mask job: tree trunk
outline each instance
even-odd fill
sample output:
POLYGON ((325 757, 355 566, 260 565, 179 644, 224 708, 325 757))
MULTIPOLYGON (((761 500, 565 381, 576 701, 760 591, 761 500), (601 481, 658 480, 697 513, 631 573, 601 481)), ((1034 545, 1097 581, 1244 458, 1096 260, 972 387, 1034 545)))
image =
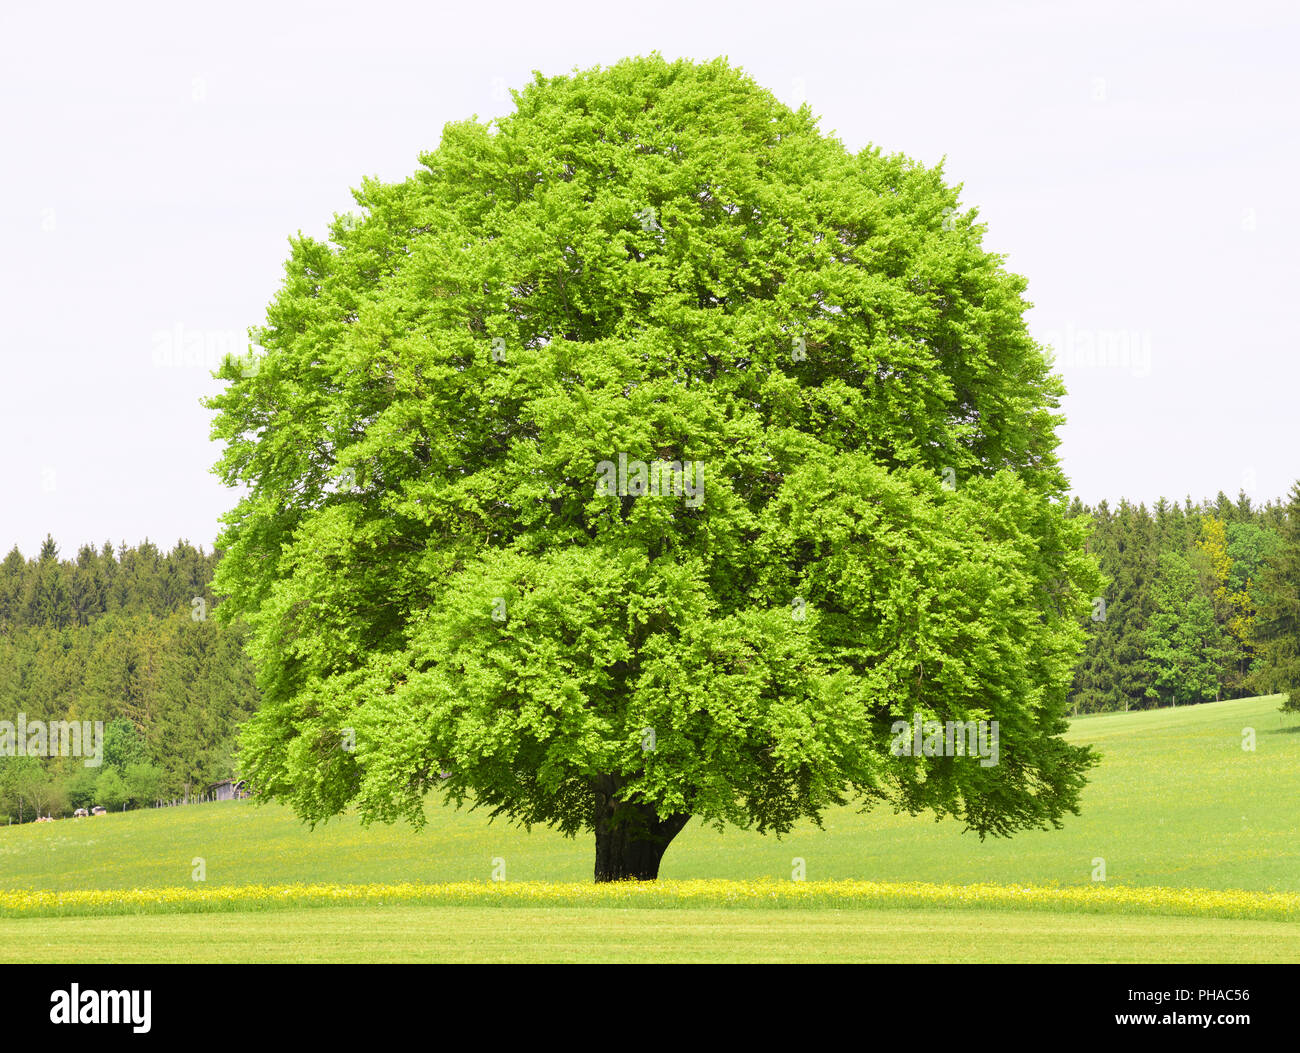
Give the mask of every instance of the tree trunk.
POLYGON ((670 842, 685 827, 690 815, 676 814, 660 820, 653 806, 642 803, 621 801, 615 796, 617 790, 612 779, 601 779, 602 786, 596 790, 594 825, 596 838, 595 882, 622 880, 656 880, 664 853, 670 842))

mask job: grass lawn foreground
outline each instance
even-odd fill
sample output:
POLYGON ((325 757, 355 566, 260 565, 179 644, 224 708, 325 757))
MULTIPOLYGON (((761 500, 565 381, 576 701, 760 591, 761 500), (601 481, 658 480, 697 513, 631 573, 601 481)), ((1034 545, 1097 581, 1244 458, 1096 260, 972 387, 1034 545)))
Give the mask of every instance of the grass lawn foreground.
POLYGON ((1300 955, 1300 729, 1272 697, 1075 720, 1069 738, 1095 744, 1103 757, 1083 795, 1082 811, 1061 829, 981 842, 952 823, 846 809, 828 814, 825 831, 801 826, 784 839, 689 826, 668 851, 660 885, 632 890, 590 885, 591 845, 539 829, 530 833, 430 803, 430 826, 419 835, 401 826, 364 828, 350 815, 311 833, 282 807, 226 802, 0 829, 0 962, 469 961, 1169 961, 1297 961, 1300 955), (808 882, 790 880, 797 859, 803 859, 808 882), (1246 728, 1254 728, 1255 750, 1242 749, 1246 728), (1094 881, 1098 860, 1105 860, 1106 881, 1094 881))

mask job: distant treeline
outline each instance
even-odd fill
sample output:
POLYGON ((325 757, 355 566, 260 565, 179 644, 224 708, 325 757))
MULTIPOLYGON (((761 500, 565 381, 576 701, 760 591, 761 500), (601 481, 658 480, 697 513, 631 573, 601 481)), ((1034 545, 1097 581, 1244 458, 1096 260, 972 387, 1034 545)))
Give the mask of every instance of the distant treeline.
POLYGON ((74 560, 61 559, 53 539, 47 539, 37 557, 26 560, 16 547, 0 564, 0 721, 87 721, 105 724, 104 763, 87 768, 84 757, 34 757, 0 741, 0 761, 0 822, 28 820, 38 814, 65 814, 78 807, 123 807, 198 796, 208 784, 232 775, 234 730, 256 707, 258 698, 251 664, 243 652, 243 631, 219 626, 212 616, 217 601, 209 589, 218 556, 181 542, 166 554, 147 541, 137 547, 83 546, 74 560))
MULTIPOLYGON (((218 626, 210 585, 219 556, 181 543, 165 554, 148 541, 135 548, 82 546, 74 560, 63 560, 50 538, 32 560, 13 549, 0 565, 0 721, 103 721, 105 730, 102 764, 90 768, 78 757, 0 756, 0 823, 95 806, 118 808, 199 796, 210 783, 235 775, 234 744, 236 727, 258 706, 258 694, 241 627, 218 626)), ((1287 504, 1254 505, 1243 495, 1211 502, 1087 507, 1075 500, 1070 514, 1091 516, 1091 548, 1111 583, 1094 602, 1092 634, 1075 676, 1071 702, 1079 713, 1148 708, 1275 692, 1290 692, 1289 708, 1300 708, 1300 488, 1297 482, 1287 504)))
POLYGON ((1221 493, 1214 502, 1174 504, 1161 499, 1151 508, 1122 501, 1113 509, 1105 501, 1093 509, 1074 501, 1071 514, 1091 516, 1094 528, 1089 546, 1111 584, 1094 602, 1093 632, 1074 679, 1072 700, 1079 713, 1148 708, 1279 692, 1292 692, 1291 709, 1300 703, 1300 483, 1295 484, 1287 504, 1253 505, 1243 493, 1234 502, 1221 493))

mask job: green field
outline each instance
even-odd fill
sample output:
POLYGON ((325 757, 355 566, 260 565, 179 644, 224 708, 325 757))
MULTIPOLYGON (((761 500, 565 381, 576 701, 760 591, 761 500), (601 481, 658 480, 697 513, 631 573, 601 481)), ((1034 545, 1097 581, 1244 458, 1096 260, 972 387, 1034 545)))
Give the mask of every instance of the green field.
MULTIPOLYGON (((1300 922, 1219 916, 1173 917, 1122 907, 1021 911, 983 905, 929 910, 922 901, 884 909, 872 901, 846 909, 814 904, 741 910, 707 904, 671 910, 637 906, 385 904, 140 917, 133 906, 128 916, 0 918, 0 960, 213 960, 1019 960, 1052 961, 1298 960, 1300 922)), ((1077 720, 1069 738, 1095 744, 1103 757, 1082 797, 1081 816, 1067 818, 1063 829, 981 842, 954 823, 882 813, 831 812, 822 831, 804 825, 782 840, 735 829, 720 833, 691 824, 663 860, 662 878, 789 881, 794 858, 804 859, 809 883, 843 880, 1093 888, 1094 859, 1105 859, 1106 886, 1300 893, 1300 723, 1272 697, 1077 720), (1255 729, 1255 750, 1241 748, 1246 727, 1255 729)), ((0 829, 0 889, 62 891, 324 884, 486 882, 503 860, 506 881, 590 881, 593 845, 536 828, 530 832, 431 804, 428 828, 363 827, 351 816, 310 831, 280 807, 228 802, 0 829), (190 880, 196 858, 204 861, 205 882, 190 880)))
POLYGON ((0 921, 0 962, 74 961, 81 963, 156 962, 738 962, 980 962, 984 961, 1089 962, 1294 962, 1300 959, 1300 925, 1295 923, 1152 917, 1109 917, 977 911, 809 910, 621 910, 391 906, 381 910, 338 908, 225 915, 184 915, 0 921))

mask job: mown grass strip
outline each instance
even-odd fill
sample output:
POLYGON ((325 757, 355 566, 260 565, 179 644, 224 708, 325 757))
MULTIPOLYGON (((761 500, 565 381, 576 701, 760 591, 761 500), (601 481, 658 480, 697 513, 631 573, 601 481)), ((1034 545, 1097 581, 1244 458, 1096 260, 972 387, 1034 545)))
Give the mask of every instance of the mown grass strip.
POLYGON ((1104 885, 1053 887, 994 884, 959 885, 854 881, 739 881, 708 879, 702 880, 609 883, 495 882, 259 885, 59 891, 35 890, 0 891, 0 917, 106 916, 144 914, 235 912, 348 905, 395 905, 679 909, 696 907, 976 909, 998 908, 1108 914, 1163 915, 1285 921, 1300 921, 1300 893, 1104 885))

